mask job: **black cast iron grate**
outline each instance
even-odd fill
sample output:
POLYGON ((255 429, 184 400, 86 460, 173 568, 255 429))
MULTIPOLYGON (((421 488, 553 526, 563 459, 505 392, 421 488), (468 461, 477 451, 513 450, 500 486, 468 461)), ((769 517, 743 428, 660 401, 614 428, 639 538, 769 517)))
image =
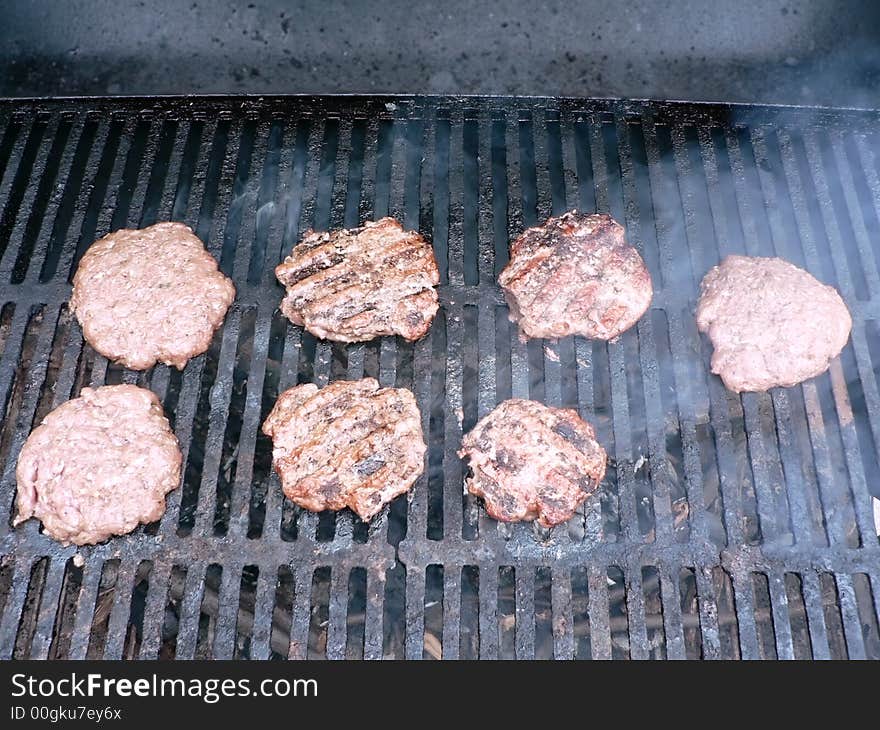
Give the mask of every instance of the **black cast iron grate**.
POLYGON ((557 657, 880 657, 880 555, 869 495, 880 483, 880 119, 873 113, 576 100, 443 98, 295 98, 0 101, 0 456, 2 509, 11 518, 16 456, 33 423, 85 385, 127 381, 149 386, 162 397, 185 454, 186 475, 161 522, 92 548, 63 548, 41 535, 36 521, 12 530, 8 518, 0 524, 0 657, 87 657, 557 657), (66 310, 70 278, 85 247, 109 230, 170 218, 190 223, 235 280, 239 296, 210 350, 180 373, 161 366, 139 375, 94 355, 66 310), (345 514, 309 515, 282 499, 260 424, 279 391, 295 383, 364 376, 415 390, 430 443, 429 468, 408 500, 400 499, 369 527, 345 514), (390 213, 432 238, 442 270, 441 310, 428 337, 414 345, 389 339, 349 347, 318 341, 283 320, 272 269, 306 229, 349 226, 390 213), (781 255, 840 288, 854 315, 853 339, 830 372, 797 388, 734 397, 708 371, 708 350, 692 317, 698 280, 727 252, 781 255), (508 240, 525 226, 572 207, 611 212, 649 263, 657 292, 651 312, 616 342, 518 343, 494 279, 506 261, 508 240), (573 521, 550 531, 494 523, 462 490, 463 467, 455 455, 461 434, 498 401, 514 395, 575 407, 594 423, 613 460, 600 494, 573 521))

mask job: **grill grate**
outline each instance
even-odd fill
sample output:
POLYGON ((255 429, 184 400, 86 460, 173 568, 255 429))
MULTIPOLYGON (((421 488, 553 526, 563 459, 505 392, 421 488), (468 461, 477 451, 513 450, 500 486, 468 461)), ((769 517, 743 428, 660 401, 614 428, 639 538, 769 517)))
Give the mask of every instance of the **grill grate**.
POLYGON ((35 421, 88 384, 135 382, 158 392, 180 440, 186 464, 184 487, 170 495, 165 518, 128 536, 77 551, 42 537, 34 520, 13 531, 7 518, 0 526, 0 657, 636 658, 880 657, 880 557, 869 490, 880 496, 880 118, 874 113, 572 100, 285 97, 0 102, 0 462, 2 509, 13 511, 15 457, 35 421), (71 275, 86 246, 106 231, 170 218, 191 224, 235 281, 239 296, 210 350, 180 373, 161 366, 143 374, 125 371, 92 352, 66 309, 71 275), (364 376, 415 390, 430 443, 428 471, 411 493, 367 527, 349 513, 312 515, 283 500, 259 426, 279 391, 294 384, 364 376), (318 341, 283 320, 272 269, 306 229, 349 226, 390 213, 430 236, 441 268, 441 310, 427 339, 412 344, 390 338, 350 347, 318 341), (708 349, 696 331, 693 314, 697 283, 706 270, 728 252, 783 256, 839 288, 855 316, 852 341, 828 373, 797 388, 734 397, 708 371, 708 349), (517 341, 495 278, 506 262, 508 239, 523 227, 573 206, 610 213, 623 223, 651 269, 657 295, 649 314, 614 343, 517 341), (573 521, 550 531, 495 523, 462 490, 463 468, 455 454, 461 435, 499 401, 513 395, 578 408, 596 427, 613 460, 600 494, 573 521))

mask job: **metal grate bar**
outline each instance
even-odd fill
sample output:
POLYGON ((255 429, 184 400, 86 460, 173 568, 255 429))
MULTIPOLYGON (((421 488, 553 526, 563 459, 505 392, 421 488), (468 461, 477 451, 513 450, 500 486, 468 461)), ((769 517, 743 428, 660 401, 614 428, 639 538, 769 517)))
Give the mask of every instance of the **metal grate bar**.
POLYGON ((166 121, 165 140, 167 146, 170 142, 170 147, 164 155, 165 167, 161 182, 151 178, 151 185, 159 189, 148 196, 151 202, 149 208, 143 211, 141 225, 150 225, 161 220, 175 220, 175 213, 182 216, 183 212, 176 206, 178 194, 183 192, 180 187, 181 181, 186 172, 184 168, 184 156, 197 149, 198 137, 201 132, 201 125, 197 123, 188 124, 175 121, 166 121))
POLYGON ((58 168, 56 162, 66 148, 70 130, 69 123, 59 123, 58 118, 52 118, 48 123, 42 133, 41 140, 36 152, 36 157, 29 172, 31 183, 26 179, 21 181, 21 188, 13 188, 10 194, 15 195, 18 189, 22 189, 21 202, 18 208, 0 258, 0 281, 5 282, 16 278, 13 271, 22 252, 26 237, 34 240, 45 216, 45 201, 53 184, 58 168))
POLYGON ((289 658, 296 659, 306 658, 308 646, 308 630, 309 624, 312 578, 313 570, 305 568, 298 568, 295 573, 295 594, 290 641, 289 658))
POLYGON ((592 659, 611 659, 611 636, 607 579, 607 574, 603 568, 588 566, 588 578, 589 602, 588 609, 592 655, 592 659))
MULTIPOLYGON (((74 170, 75 160, 81 161, 84 151, 88 152, 91 142, 83 121, 78 119, 76 122, 60 125, 49 153, 50 158, 61 158, 53 177, 47 169, 41 182, 41 186, 37 188, 39 198, 49 198, 42 209, 42 215, 37 217, 38 207, 33 208, 24 234, 31 249, 29 258, 20 248, 15 260, 15 268, 12 272, 13 281, 22 281, 32 285, 36 283, 42 263, 48 250, 50 239, 46 226, 53 221, 53 233, 58 223, 58 215, 62 202, 67 202, 73 181, 73 188, 81 178, 78 170, 74 170), (59 195, 58 190, 64 190, 59 195)), ((5 282, 9 273, 5 270, 0 277, 5 282)), ((16 247, 26 242, 22 240, 16 247)))
POLYGON ((56 559, 50 561, 41 597, 41 603, 34 634, 31 645, 30 659, 47 659, 51 645, 56 617, 59 606, 59 598, 63 585, 64 575, 68 565, 66 561, 56 559))
MULTIPOLYGON (((15 421, 10 418, 10 423, 14 423, 15 430, 12 436, 8 458, 0 482, 0 504, 11 504, 15 485, 15 468, 20 450, 31 427, 40 395, 41 385, 44 380, 48 365, 48 357, 59 315, 59 307, 53 306, 42 309, 39 314, 42 319, 40 324, 35 347, 26 374, 22 373, 24 380, 24 392, 15 421)), ((36 532, 37 526, 31 522, 25 529, 36 532)), ((6 523, 3 528, 9 529, 6 523)))
POLYGON ((755 619, 755 595, 751 572, 736 571, 732 577, 736 602, 740 652, 743 659, 752 660, 760 659, 761 655, 759 647, 757 629, 755 619))
POLYGON ((68 659, 85 659, 88 647, 93 617, 95 610, 102 573, 103 561, 91 561, 84 566, 78 599, 73 629, 68 654, 68 659))
MULTIPOLYGON (((423 434, 429 439, 431 431, 430 425, 431 419, 433 380, 431 362, 434 345, 434 334, 429 332, 426 338, 414 345, 413 371, 422 375, 416 378, 415 396, 421 413, 423 434)), ((421 540, 427 537, 428 503, 428 490, 429 470, 426 470, 419 478, 414 486, 407 516, 408 532, 421 540)), ((349 359, 350 378, 354 379, 362 373, 363 360, 357 364, 359 373, 353 372, 353 361, 349 359)), ((429 444, 432 448, 435 444, 429 444)))
POLYGON ((774 633, 776 640, 777 658, 782 659, 794 659, 794 652, 789 614, 789 605, 784 583, 784 575, 775 572, 768 575, 774 633))
MULTIPOLYGON (((682 223, 690 261, 690 280, 686 282, 689 290, 695 291, 711 260, 704 237, 713 235, 708 226, 703 224, 693 202, 698 193, 695 180, 696 174, 692 168, 687 149, 686 131, 681 125, 674 125, 670 133, 674 166, 678 181, 678 194, 675 202, 682 212, 683 218, 682 223)), ((705 422, 708 399, 702 391, 708 375, 702 372, 696 385, 700 390, 692 394, 692 398, 678 398, 687 481, 688 508, 695 511, 693 525, 698 539, 709 540, 709 532, 702 476, 700 449, 696 432, 697 421, 705 422), (699 412, 693 407, 693 403, 701 404, 699 412)), ((688 305, 687 309, 677 307, 672 311, 667 307, 673 349, 681 353, 681 348, 699 348, 700 342, 688 305)), ((676 393, 680 394, 688 391, 688 375, 681 366, 676 373, 676 393)), ((662 200, 655 200, 655 212, 663 204, 662 200)), ((655 142, 646 141, 646 145, 652 146, 655 142)), ((760 476, 755 474, 756 487, 760 476)))
POLYGON ((423 658, 425 623, 425 571, 420 569, 408 568, 407 572, 406 593, 406 616, 405 659, 419 659, 423 658))
MULTIPOLYGON (((524 217, 522 191, 520 172, 520 156, 517 152, 519 148, 519 130, 518 115, 512 114, 507 118, 506 133, 506 150, 507 174, 506 181, 507 203, 507 228, 505 232, 505 244, 509 236, 516 236, 515 232, 524 229, 524 217)), ((519 339, 516 326, 511 324, 509 328, 511 353, 511 398, 529 398, 528 358, 526 347, 519 339)))
MULTIPOLYGON (((856 277, 865 277, 872 267, 874 262, 862 260, 857 263, 858 267, 854 273, 846 254, 839 221, 836 216, 820 147, 820 141, 813 130, 808 129, 797 139, 806 157, 807 167, 818 204, 824 229, 822 233, 828 242, 839 288, 847 301, 854 301, 862 288, 856 277)), ((783 138, 791 145, 791 138, 786 134, 783 138)), ((835 177, 840 174, 834 170, 835 177)), ((873 278, 876 280, 876 271, 873 278)))
POLYGON ((199 631, 200 611, 204 593, 204 583, 207 566, 200 562, 187 564, 183 596, 179 609, 179 618, 177 640, 175 655, 176 659, 185 660, 194 658, 199 631))
POLYGON ((15 645, 20 618, 30 580, 32 565, 30 560, 17 560, 14 565, 12 577, 12 589, 6 600, 3 615, 0 621, 0 659, 11 659, 15 645))
POLYGON ((150 574, 149 589, 146 597, 141 635, 141 641, 138 654, 138 659, 156 659, 159 655, 162 639, 162 630, 169 590, 168 589, 171 573, 171 565, 166 563, 154 563, 150 574))
POLYGON ((535 659, 535 574, 534 567, 525 566, 516 571, 515 578, 516 604, 516 658, 521 659, 535 659))
POLYGON ((630 658, 635 659, 649 659, 649 654, 642 577, 641 562, 634 562, 630 564, 626 581, 626 599, 629 634, 630 658))
POLYGON ((162 165, 157 159, 158 149, 162 132, 162 125, 155 119, 149 126, 145 146, 137 163, 139 167, 134 170, 134 179, 125 178, 125 186, 120 193, 131 191, 128 197, 127 206, 120 206, 117 198, 117 208, 114 214, 114 218, 111 222, 111 229, 122 227, 139 227, 143 218, 143 213, 148 192, 154 185, 154 180, 159 176, 163 177, 167 170, 167 161, 162 165))
MULTIPOLYGON (((814 442, 814 452, 823 510, 827 519, 827 528, 832 542, 845 539, 845 527, 841 522, 841 511, 829 508, 845 497, 834 487, 835 481, 829 459, 830 447, 827 442, 825 425, 822 421, 821 410, 814 383, 805 383, 803 389, 811 438, 814 442)), ((815 233, 807 209, 807 203, 791 139, 787 133, 779 133, 779 147, 795 217, 807 265, 810 270, 821 275, 815 233)), ((762 159, 767 159, 762 140, 758 139, 754 147, 760 175, 762 159)), ((850 300, 851 290, 841 287, 845 297, 850 300)))
POLYGON ((838 597, 846 640, 848 659, 866 659, 866 649, 862 632, 861 621, 858 614, 851 575, 837 573, 834 577, 837 585, 838 597))
MULTIPOLYGON (((666 466, 665 445, 661 444, 662 428, 664 421, 657 369, 653 365, 657 360, 656 342, 652 330, 651 317, 646 317, 639 322, 637 330, 638 338, 638 348, 642 374, 650 480, 652 487, 653 530, 655 539, 666 540, 672 534, 674 527, 666 466)), ((635 246, 646 260, 652 260, 647 251, 647 237, 643 236, 640 204, 650 205, 649 193, 641 198, 638 193, 630 135, 636 133, 630 124, 618 121, 617 132, 620 155, 621 181, 628 241, 635 246)), ((644 455, 640 453, 636 457, 636 464, 644 455)))
POLYGON ((273 571, 261 569, 258 578, 255 601, 253 629, 250 654, 253 659, 266 659, 270 657, 274 644, 276 630, 274 624, 276 586, 278 573, 273 571))
MULTIPOLYGON (((316 176, 314 158, 305 156, 319 131, 311 125, 299 125, 296 130, 296 157, 291 166, 289 181, 283 193, 286 199, 284 234, 280 250, 267 268, 273 269, 275 262, 280 261, 298 240, 304 224, 302 217, 303 201, 313 194, 316 176), (299 151, 302 147, 304 155, 300 158, 299 151)), ((299 358, 301 353, 301 331, 288 328, 285 340, 280 370, 278 391, 281 392, 296 384, 299 358)), ((265 498, 265 515, 263 533, 269 540, 277 536, 282 514, 282 497, 280 493, 280 482, 273 469, 270 473, 269 483, 265 498)), ((267 272, 264 276, 275 278, 267 272)))
POLYGON ((806 609, 811 643, 812 654, 814 659, 830 659, 829 643, 824 614, 822 609, 823 599, 818 574, 812 570, 802 575, 804 600, 806 609))
POLYGON ((327 659, 344 659, 346 646, 346 624, 348 604, 348 586, 349 572, 338 567, 332 569, 331 574, 329 616, 327 647, 327 659))
POLYGON ((2 115, 3 136, 0 139, 0 185, 5 178, 7 170, 10 169, 9 162, 17 149, 20 155, 22 151, 20 146, 16 147, 15 143, 19 136, 21 125, 19 120, 15 119, 8 111, 4 111, 2 115))
POLYGON ((839 422, 851 493, 847 496, 851 499, 860 537, 859 543, 876 552, 876 542, 877 528, 874 523, 870 494, 863 468, 863 464, 852 406, 848 396, 846 376, 843 372, 840 360, 836 358, 831 364, 829 371, 834 401, 839 422))
POLYGON ((480 570, 479 595, 479 659, 499 659, 499 627, 498 604, 499 589, 498 584, 498 568, 494 565, 489 566, 482 566, 480 570))
MULTIPOLYGON (((253 336, 251 342, 251 357, 247 367, 246 396, 241 419, 240 433, 235 454, 235 475, 229 507, 228 531, 236 535, 245 531, 252 478, 254 454, 260 425, 263 384, 273 308, 261 299, 255 317, 253 336)), ((261 125, 254 153, 255 158, 263 161, 261 174, 252 176, 259 186, 257 191, 248 193, 254 203, 245 210, 245 221, 254 221, 253 226, 246 224, 239 240, 251 240, 250 246, 238 245, 235 267, 238 279, 251 278, 250 273, 242 272, 246 260, 251 268, 258 241, 265 242, 267 224, 265 210, 274 211, 274 200, 278 161, 277 146, 281 141, 277 136, 273 139, 270 125, 261 125)))
POLYGON ((444 489, 443 512, 443 536, 458 540, 462 534, 462 499, 461 491, 460 462, 456 453, 461 441, 462 431, 460 419, 462 404, 462 360, 461 356, 462 342, 462 320, 463 314, 461 305, 455 303, 445 307, 446 315, 447 346, 445 379, 446 383, 445 415, 444 422, 444 489))
POLYGON ((202 476, 198 489, 195 531, 199 534, 205 534, 211 530, 215 518, 218 474, 221 467, 222 442, 228 416, 232 385, 232 379, 230 375, 234 365, 242 313, 240 307, 231 308, 224 325, 217 367, 218 378, 210 393, 210 411, 208 419, 208 430, 204 445, 205 456, 202 468, 202 476))
POLYGON ((125 641, 128 635, 127 624, 136 574, 137 563, 133 561, 124 561, 117 572, 112 606, 108 624, 107 639, 104 647, 103 658, 108 659, 118 659, 122 658, 125 641))
MULTIPOLYGON (((832 373, 832 380, 837 380, 837 385, 834 389, 834 396, 844 443, 844 453, 850 477, 853 501, 863 540, 872 542, 876 534, 869 508, 870 502, 862 469, 857 438, 855 434, 849 405, 844 402, 846 398, 846 386, 839 369, 841 365, 838 361, 832 373)), ((831 252, 840 275, 837 281, 845 280, 840 287, 849 301, 853 301, 855 297, 853 278, 844 254, 840 226, 834 211, 815 133, 809 131, 804 134, 804 143, 825 224, 826 234, 831 246, 831 252)), ((880 286, 872 258, 862 245, 859 250, 862 275, 867 277, 869 285, 880 286)))
POLYGON ((681 600, 678 585, 678 570, 666 570, 662 565, 659 569, 662 607, 664 626, 666 655, 668 659, 679 660, 687 658, 681 608, 681 600))
MULTIPOLYGON (((365 625, 364 652, 364 659, 373 660, 383 658, 383 625, 382 606, 385 583, 385 574, 374 569, 367 568, 367 575, 365 625)), ((446 644, 444 640, 444 656, 446 644)))
POLYGON ((552 597, 553 628, 554 640, 554 659, 574 659, 575 648, 574 643, 574 621, 572 611, 572 590, 571 573, 567 568, 553 570, 552 597))
POLYGON ((13 228, 20 213, 23 198, 26 192, 27 182, 32 173, 35 158, 39 150, 46 126, 46 121, 34 115, 31 119, 26 136, 22 133, 21 138, 25 140, 23 144, 14 146, 6 167, 4 176, 0 181, 0 199, 3 203, 2 214, 0 214, 0 230, 6 237, 13 228))
POLYGON ((852 171, 845 149, 846 138, 843 132, 838 130, 827 133, 831 150, 824 158, 830 173, 829 157, 833 158, 835 178, 840 187, 844 200, 847 216, 842 222, 848 226, 857 246, 862 273, 865 277, 871 298, 876 298, 880 293, 880 278, 871 246, 870 240, 861 211, 852 171))
POLYGON ((353 152, 353 124, 351 120, 341 119, 338 134, 339 140, 335 168, 335 175, 333 183, 330 216, 327 228, 333 229, 344 227, 346 218, 355 215, 357 211, 355 204, 356 198, 352 198, 349 188, 349 179, 352 173, 351 167, 352 163, 351 159, 353 152))
MULTIPOLYGON (((654 217, 656 221, 656 234, 664 291, 668 282, 674 281, 678 257, 674 249, 674 229, 678 224, 666 211, 671 204, 669 198, 676 196, 664 171, 655 128, 648 120, 642 120, 642 129, 654 217)), ((695 433, 694 417, 682 409, 682 398, 676 397, 678 405, 678 428, 682 436, 688 511, 688 522, 697 517, 689 515, 692 510, 696 513, 697 496, 693 491, 694 482, 701 482, 701 476, 697 474, 697 460, 694 443, 695 433)), ((685 332, 675 307, 666 307, 666 313, 676 391, 686 393, 693 389, 692 376, 683 365, 682 353, 688 346, 685 332)), ((658 524, 658 537, 670 528, 658 524)), ((665 508, 661 506, 659 510, 661 517, 665 508)), ((675 530, 675 517, 671 529, 675 530)), ((696 522, 695 526, 699 528, 701 523, 696 522)))
MULTIPOLYGON (((68 176, 63 199, 58 209, 48 246, 46 257, 39 272, 39 283, 50 282, 57 272, 65 272, 69 270, 71 260, 78 246, 79 232, 83 232, 88 214, 94 215, 95 206, 102 195, 102 178, 106 180, 105 170, 115 154, 115 146, 118 142, 118 136, 110 134, 113 124, 103 120, 99 122, 87 122, 85 127, 94 126, 94 131, 90 133, 83 132, 79 139, 78 147, 71 163, 71 171, 68 176), (68 201, 72 201, 72 211, 67 212, 68 201), (89 176, 89 170, 95 171, 89 176)), ((28 282, 33 284, 38 268, 32 264, 28 270, 28 282)), ((116 124, 116 130, 122 125, 116 124)))
POLYGON ((232 659, 234 653, 236 638, 237 618, 239 609, 239 588, 242 577, 242 565, 231 562, 223 566, 223 570, 218 597, 218 614, 214 631, 214 641, 212 649, 212 656, 217 659, 232 659))
MULTIPOLYGON (((719 255, 724 256, 739 250, 740 246, 736 231, 742 231, 744 248, 752 255, 760 254, 757 245, 759 239, 751 199, 751 193, 745 180, 742 157, 737 136, 733 134, 725 135, 727 161, 734 173, 735 205, 725 208, 717 158, 711 135, 704 129, 700 141, 702 158, 706 174, 719 255)), ((790 453, 792 446, 787 417, 788 407, 785 393, 774 391, 771 397, 776 417, 777 447, 786 480, 795 488, 788 490, 794 530, 801 540, 807 539, 804 530, 809 526, 802 490, 796 487, 801 478, 799 455, 790 453)), ((763 490, 765 504, 770 501, 773 511, 762 510, 762 529, 770 533, 778 519, 789 525, 786 505, 763 490)), ((760 428, 761 419, 771 419, 767 399, 763 398, 756 404, 760 412, 756 414, 754 400, 743 400, 752 428, 760 428)), ((766 208, 775 240, 779 222, 773 189, 767 191, 768 201, 766 208)), ((755 448, 762 453, 767 446, 760 439, 755 439, 755 448)), ((738 523, 736 533, 730 535, 732 543, 741 540, 738 523)), ((722 483, 729 487, 724 492, 731 491, 727 474, 721 474, 722 483)), ((759 486, 763 484, 767 474, 760 472, 759 486)), ((713 405, 713 410, 721 407, 721 399, 716 397, 717 406, 713 405)), ((724 448, 725 438, 718 446, 719 452, 724 448)), ((727 430, 726 426, 720 423, 715 427, 727 430)), ((728 517, 728 531, 734 527, 728 517)), ((761 461, 757 456, 752 462, 761 461)), ((776 470, 776 479, 781 475, 776 470)))
POLYGON ((696 577, 698 589, 699 603, 700 627, 702 631, 703 649, 704 659, 715 659, 720 658, 720 644, 718 632, 718 610, 713 585, 712 569, 705 567, 696 570, 696 577))
POLYGON ((462 571, 460 567, 447 566, 444 570, 443 603, 443 618, 442 653, 443 659, 455 660, 459 658, 460 644, 460 619, 461 597, 461 583, 462 571))

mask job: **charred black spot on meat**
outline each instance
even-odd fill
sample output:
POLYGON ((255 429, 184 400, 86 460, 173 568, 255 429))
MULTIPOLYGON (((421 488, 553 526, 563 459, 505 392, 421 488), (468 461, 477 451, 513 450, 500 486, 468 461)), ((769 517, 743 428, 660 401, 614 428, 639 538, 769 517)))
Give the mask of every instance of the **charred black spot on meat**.
POLYGON ((341 485, 339 478, 337 476, 333 476, 320 482, 319 491, 322 496, 326 499, 329 500, 335 497, 339 490, 341 485))
POLYGON ((501 513, 507 515, 517 515, 519 507, 516 498, 507 493, 502 492, 497 489, 497 482, 495 490, 487 490, 485 498, 496 504, 496 511, 500 508, 501 513))
POLYGON ((505 448, 498 448, 496 451, 496 455, 499 465, 511 471, 518 471, 522 466, 522 461, 513 450, 505 448))
POLYGON ((332 255, 297 270, 284 278, 283 284, 287 286, 292 286, 314 275, 333 267, 342 262, 343 256, 338 252, 334 252, 332 255))
POLYGON ((355 464, 354 468, 359 476, 370 476, 375 473, 384 466, 386 462, 382 456, 378 455, 373 455, 355 464))
POLYGON ((567 421, 558 421, 552 428, 553 432, 557 434, 580 450, 588 448, 589 444, 567 421))
POLYGON ((577 482, 581 490, 586 493, 592 492, 597 486, 600 481, 589 475, 580 475, 577 480, 577 482))

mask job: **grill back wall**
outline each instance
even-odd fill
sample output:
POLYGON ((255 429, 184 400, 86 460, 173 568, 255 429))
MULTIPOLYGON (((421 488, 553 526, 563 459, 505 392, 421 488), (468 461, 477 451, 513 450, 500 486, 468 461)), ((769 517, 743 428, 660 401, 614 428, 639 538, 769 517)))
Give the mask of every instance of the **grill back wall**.
POLYGON ((880 164, 877 114, 654 103, 455 98, 212 98, 0 103, 0 390, 4 411, 0 440, 0 494, 7 517, 0 525, 0 657, 47 657, 400 657, 415 658, 880 657, 880 554, 869 493, 880 483, 880 164), (40 534, 36 521, 11 529, 17 453, 35 422, 84 386, 133 381, 159 393, 183 449, 186 475, 160 522, 93 548, 64 548, 40 534), (86 246, 106 231, 170 218, 190 224, 235 281, 239 296, 210 350, 179 372, 161 365, 144 374, 123 370, 90 350, 66 308, 72 274, 86 246), (260 424, 280 391, 294 384, 366 376, 416 392, 429 445, 428 469, 412 492, 367 526, 351 516, 302 512, 283 499, 260 424), (307 228, 350 226, 389 213, 432 239, 441 269, 440 312, 427 338, 414 344, 389 338, 350 346, 317 341, 282 318, 273 268, 307 228), (699 279, 722 255, 780 255, 839 288, 854 316, 853 338, 829 372, 796 388, 736 397, 708 372, 709 348, 696 331, 693 314, 699 279), (651 269, 656 292, 653 306, 636 327, 611 344, 584 340, 519 343, 495 278, 506 262, 509 239, 527 226, 572 207, 608 212, 623 223, 651 269), (613 461, 599 493, 571 523, 549 530, 495 523, 462 489, 463 467, 455 453, 462 435, 500 400, 514 396, 577 408, 596 428, 613 461))

